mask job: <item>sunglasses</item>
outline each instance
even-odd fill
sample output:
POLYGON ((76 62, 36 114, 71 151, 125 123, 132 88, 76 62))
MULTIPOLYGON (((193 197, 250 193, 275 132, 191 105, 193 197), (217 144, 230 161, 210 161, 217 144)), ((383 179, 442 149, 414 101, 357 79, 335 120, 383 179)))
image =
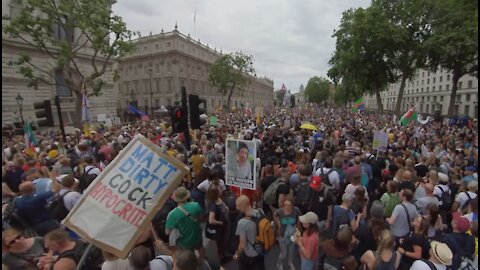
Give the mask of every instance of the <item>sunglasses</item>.
POLYGON ((16 236, 6 244, 10 245, 9 246, 13 245, 14 243, 22 237, 22 235, 18 235, 16 236))

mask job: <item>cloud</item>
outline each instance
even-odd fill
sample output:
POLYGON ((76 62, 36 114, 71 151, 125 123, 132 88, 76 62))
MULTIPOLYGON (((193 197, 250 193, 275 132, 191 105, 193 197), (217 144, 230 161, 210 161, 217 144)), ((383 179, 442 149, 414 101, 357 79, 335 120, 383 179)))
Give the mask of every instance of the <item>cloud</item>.
POLYGON ((297 92, 301 84, 306 85, 310 77, 315 76, 325 77, 329 68, 328 62, 334 50, 335 44, 335 39, 331 37, 334 30, 338 28, 342 16, 342 12, 350 8, 366 7, 370 4, 370 0, 303 0, 299 1, 289 0, 244 0, 240 1, 226 0, 188 0, 168 1, 146 0, 122 0, 113 5, 114 12, 123 17, 130 30, 139 31, 144 35, 160 33, 161 30, 172 31, 176 22, 179 31, 214 48, 228 52, 242 51, 254 56, 254 66, 258 76, 266 76, 274 81, 274 88, 279 89, 283 83, 293 92, 297 92))

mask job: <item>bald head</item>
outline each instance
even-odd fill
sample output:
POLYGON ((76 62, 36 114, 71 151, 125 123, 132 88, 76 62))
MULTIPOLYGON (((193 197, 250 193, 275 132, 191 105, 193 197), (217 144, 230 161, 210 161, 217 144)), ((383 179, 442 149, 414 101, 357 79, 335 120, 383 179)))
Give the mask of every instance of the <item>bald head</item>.
POLYGON ((250 200, 246 195, 242 195, 238 197, 236 201, 236 207, 240 212, 245 213, 245 212, 250 206, 250 200))
POLYGON ((19 186, 19 190, 22 195, 29 195, 34 193, 35 191, 35 186, 32 182, 28 181, 25 182, 20 184, 19 186))
POLYGON ((403 180, 406 181, 411 181, 412 179, 412 174, 409 170, 405 170, 403 174, 403 180))

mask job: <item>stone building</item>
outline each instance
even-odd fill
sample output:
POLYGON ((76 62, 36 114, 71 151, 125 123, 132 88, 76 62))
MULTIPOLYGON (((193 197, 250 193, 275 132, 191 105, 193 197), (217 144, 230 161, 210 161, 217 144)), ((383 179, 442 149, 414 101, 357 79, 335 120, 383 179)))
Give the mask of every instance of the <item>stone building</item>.
MULTIPOLYGON (((227 96, 223 97, 216 89, 212 87, 208 80, 211 65, 220 57, 222 53, 201 42, 179 32, 175 26, 175 30, 158 34, 139 38, 133 41, 137 47, 134 52, 120 59, 118 68, 120 79, 115 83, 119 94, 117 100, 117 113, 123 117, 127 111, 127 105, 131 104, 140 110, 148 114, 162 106, 174 105, 181 100, 181 87, 185 86, 187 94, 196 94, 207 101, 207 111, 211 112, 217 108, 226 106, 227 96)), ((235 88, 230 107, 239 107, 248 105, 253 108, 273 106, 273 81, 267 78, 258 78, 254 76, 249 76, 249 83, 240 91, 235 88)))
MULTIPOLYGON (((77 114, 80 113, 75 111, 75 95, 68 87, 39 83, 38 88, 32 88, 28 87, 28 82, 21 74, 17 73, 15 66, 9 65, 10 61, 16 61, 22 53, 31 57, 34 64, 42 69, 51 73, 53 78, 52 83, 56 80, 62 82, 62 78, 55 71, 52 59, 44 53, 18 39, 13 39, 2 33, 2 126, 16 122, 20 122, 20 111, 15 99, 19 94, 23 99, 23 104, 22 109, 24 119, 30 121, 36 121, 33 104, 47 99, 51 101, 55 124, 59 125, 56 107, 54 101, 55 94, 59 96, 62 110, 62 117, 65 125, 72 125, 77 114)), ((116 113, 116 104, 115 100, 118 95, 114 93, 112 64, 110 63, 103 78, 106 83, 103 88, 101 97, 89 97, 92 120, 96 120, 96 115, 101 114, 109 114, 111 115, 116 113)), ((93 70, 89 56, 94 52, 87 48, 82 50, 83 59, 78 59, 79 69, 86 74, 90 74, 93 70)), ((15 16, 19 9, 10 0, 2 1, 2 16, 15 16)), ((77 37, 80 33, 76 33, 77 37)))
MULTIPOLYGON (((435 72, 420 69, 416 72, 415 77, 411 80, 406 82, 401 109, 402 113, 406 112, 410 107, 416 106, 416 111, 425 115, 434 115, 436 111, 440 111, 440 114, 444 116, 447 114, 452 86, 452 73, 446 70, 440 69, 435 72)), ((458 88, 455 100, 455 110, 454 114, 467 115, 473 118, 478 118, 478 105, 477 101, 478 95, 478 80, 475 76, 465 75, 458 81, 458 88)), ((400 86, 400 82, 393 84, 389 85, 387 90, 381 93, 383 106, 386 111, 394 111, 395 104, 400 86)), ((372 109, 377 109, 377 103, 375 95, 365 95, 364 100, 367 108, 372 109)))

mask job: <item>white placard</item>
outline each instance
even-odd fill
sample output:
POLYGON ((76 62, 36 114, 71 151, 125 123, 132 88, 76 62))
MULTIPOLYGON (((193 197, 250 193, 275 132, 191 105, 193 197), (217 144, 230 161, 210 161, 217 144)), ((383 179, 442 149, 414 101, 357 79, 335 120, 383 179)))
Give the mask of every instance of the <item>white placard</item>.
POLYGON ((226 185, 234 186, 247 189, 256 190, 256 180, 257 174, 255 173, 256 163, 256 147, 255 142, 243 140, 227 140, 226 147, 226 185))
POLYGON ((69 228, 94 245, 111 253, 121 258, 126 257, 140 235, 147 229, 150 221, 172 193, 179 185, 183 177, 188 171, 188 167, 179 161, 162 153, 160 148, 141 135, 137 135, 118 155, 95 180, 84 193, 79 202, 62 222, 69 228))
POLYGON ((372 149, 375 150, 380 149, 378 150, 386 151, 386 149, 388 145, 388 133, 379 131, 374 131, 374 136, 372 145, 372 149))

